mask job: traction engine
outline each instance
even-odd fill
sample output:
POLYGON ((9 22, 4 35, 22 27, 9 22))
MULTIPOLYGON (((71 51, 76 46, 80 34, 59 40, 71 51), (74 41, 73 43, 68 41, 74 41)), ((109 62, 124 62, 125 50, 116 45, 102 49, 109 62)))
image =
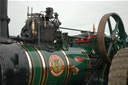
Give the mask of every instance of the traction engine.
POLYGON ((10 20, 7 15, 7 0, 0 0, 0 85, 127 85, 127 73, 128 63, 127 65, 128 59, 128 49, 125 48, 128 46, 127 37, 122 20, 118 14, 114 13, 105 14, 101 19, 97 32, 93 31, 93 32, 62 27, 60 27, 61 23, 57 16, 59 16, 57 12, 54 12, 53 8, 49 7, 45 9, 47 10, 40 13, 27 13, 27 19, 25 24, 21 31, 21 34, 17 36, 9 36, 8 28, 8 24, 10 20), (63 33, 60 29, 70 30, 75 31, 79 31, 82 33, 78 35, 71 36, 67 33, 63 33), (109 29, 109 35, 105 34, 105 29, 109 29), (113 19, 115 23, 114 27, 110 19, 113 19))

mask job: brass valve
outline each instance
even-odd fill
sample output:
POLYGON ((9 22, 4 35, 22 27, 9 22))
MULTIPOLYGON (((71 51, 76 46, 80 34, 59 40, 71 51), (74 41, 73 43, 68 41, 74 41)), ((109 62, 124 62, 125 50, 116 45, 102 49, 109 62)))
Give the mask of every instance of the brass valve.
POLYGON ((35 22, 33 18, 32 23, 32 33, 33 35, 37 35, 37 32, 35 30, 35 22))

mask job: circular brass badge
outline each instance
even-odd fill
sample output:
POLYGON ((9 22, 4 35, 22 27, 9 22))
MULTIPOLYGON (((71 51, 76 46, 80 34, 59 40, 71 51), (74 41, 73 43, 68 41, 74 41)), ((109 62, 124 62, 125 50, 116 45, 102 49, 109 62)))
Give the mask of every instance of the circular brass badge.
POLYGON ((64 69, 64 62, 60 56, 55 55, 51 55, 49 61, 50 70, 53 76, 57 76, 56 77, 61 75, 63 73, 64 69))

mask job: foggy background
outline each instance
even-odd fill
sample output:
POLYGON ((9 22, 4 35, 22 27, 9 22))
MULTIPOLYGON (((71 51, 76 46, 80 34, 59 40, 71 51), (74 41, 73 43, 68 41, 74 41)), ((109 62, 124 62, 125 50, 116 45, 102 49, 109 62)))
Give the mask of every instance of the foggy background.
MULTIPOLYGON (((68 27, 76 29, 87 30, 87 31, 91 30, 92 31, 93 24, 95 24, 97 30, 99 22, 101 18, 104 14, 114 12, 114 13, 118 13, 121 17, 123 21, 125 28, 125 29, 128 35, 128 1, 21 1, 14 1, 10 0, 8 3, 8 15, 10 19, 11 17, 11 21, 9 25, 9 29, 10 35, 11 35, 15 36, 20 34, 21 29, 24 25, 27 18, 27 8, 28 6, 33 8, 33 11, 36 12, 45 11, 45 8, 48 7, 53 7, 55 12, 58 12, 59 16, 59 19, 62 23, 61 27, 68 27)), ((70 34, 75 34, 78 32, 72 31, 62 30, 65 32, 70 32, 70 34)))

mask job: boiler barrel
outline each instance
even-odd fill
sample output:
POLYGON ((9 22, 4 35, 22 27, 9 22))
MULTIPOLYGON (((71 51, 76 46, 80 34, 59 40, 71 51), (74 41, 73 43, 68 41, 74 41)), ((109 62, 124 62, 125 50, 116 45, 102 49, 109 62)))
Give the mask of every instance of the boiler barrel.
POLYGON ((2 77, 2 81, 0 81, 6 85, 47 85, 80 85, 87 79, 88 75, 88 71, 90 67, 89 57, 88 56, 84 50, 80 48, 69 48, 69 50, 67 51, 60 50, 58 51, 50 52, 43 50, 39 49, 29 46, 18 44, 11 44, 13 45, 9 45, 1 46, 0 49, 3 47, 4 47, 3 52, 2 50, 3 55, 0 55, 4 60, 1 63, 1 70, 4 72, 1 72, 2 77), (4 54, 4 52, 9 52, 6 54, 4 54))

